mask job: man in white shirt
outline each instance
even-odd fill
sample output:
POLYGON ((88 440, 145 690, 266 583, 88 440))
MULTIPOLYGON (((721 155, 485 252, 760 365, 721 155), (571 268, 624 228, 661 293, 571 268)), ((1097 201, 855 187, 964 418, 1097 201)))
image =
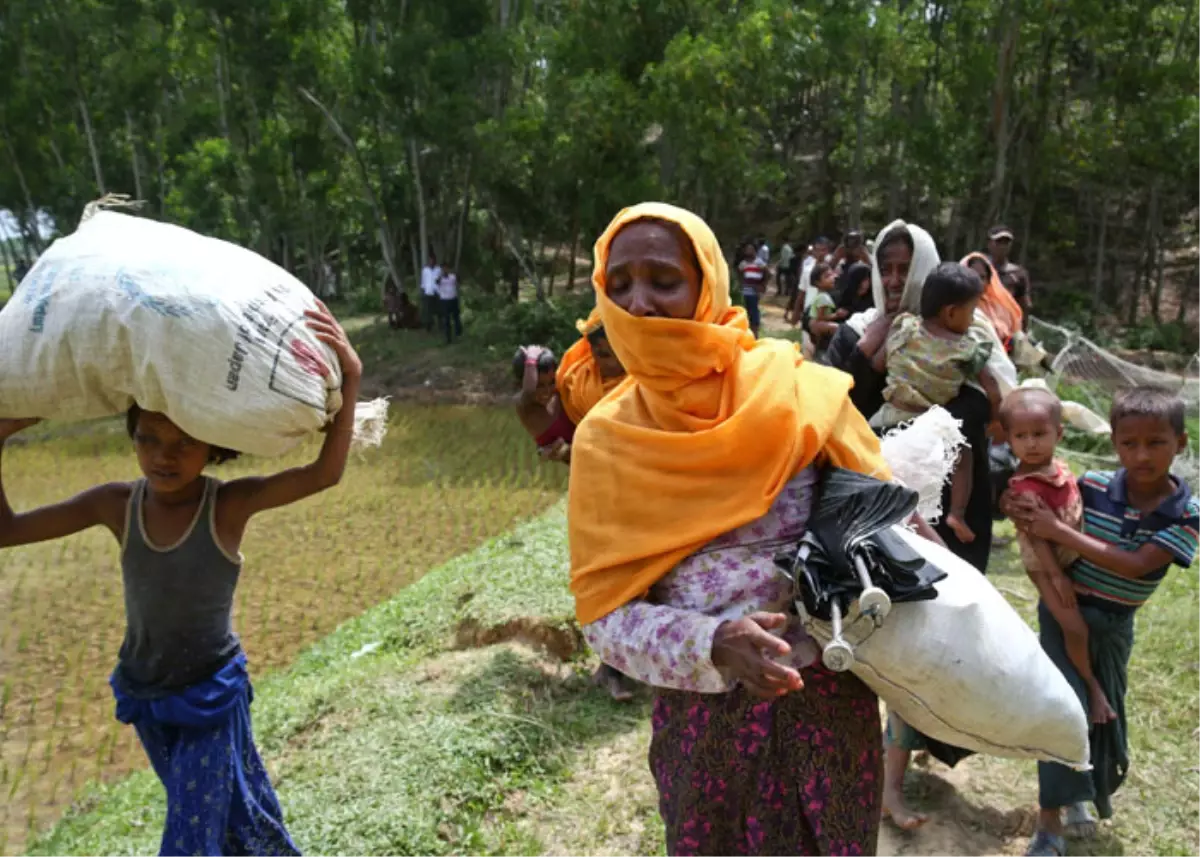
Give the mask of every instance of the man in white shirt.
POLYGON ((425 318, 425 324, 426 330, 432 332, 440 307, 440 302, 438 292, 438 285, 442 272, 437 263, 436 255, 431 253, 427 263, 421 274, 422 308, 425 318))
POLYGON ((461 337, 463 332, 458 291, 457 277, 452 269, 447 268, 441 274, 438 280, 437 289, 440 307, 440 313, 445 333, 447 344, 453 343, 453 336, 461 337))

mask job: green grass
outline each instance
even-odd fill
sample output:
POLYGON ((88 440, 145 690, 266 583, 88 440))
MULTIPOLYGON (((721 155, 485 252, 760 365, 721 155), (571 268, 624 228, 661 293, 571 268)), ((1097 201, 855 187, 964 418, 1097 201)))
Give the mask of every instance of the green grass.
MULTIPOLYGON (((577 753, 638 727, 647 714, 644 706, 618 707, 589 685, 582 664, 562 665, 515 644, 463 650, 455 649, 456 629, 466 624, 496 628, 535 604, 548 628, 569 624, 572 604, 565 587, 564 515, 560 508, 431 573, 393 599, 347 623, 303 655, 292 669, 259 682, 254 710, 257 739, 275 775, 293 834, 302 849, 324 853, 527 853, 541 850, 537 834, 519 825, 517 807, 534 807, 550 799, 569 773, 577 753), (379 647, 358 658, 353 655, 371 644, 379 647)), ((165 798, 153 774, 142 771, 113 786, 93 788, 51 833, 31 844, 30 853, 143 853, 156 848, 165 798)))
MULTIPOLYGON (((392 600, 347 623, 302 655, 293 668, 260 681, 255 710, 257 736, 277 782, 291 830, 302 849, 324 853, 662 853, 655 792, 644 761, 649 734, 646 694, 631 707, 616 706, 585 681, 586 665, 577 657, 565 663, 510 641, 483 648, 458 648, 460 628, 503 630, 497 638, 542 639, 539 629, 569 629, 571 605, 566 589, 565 521, 561 507, 430 573, 392 600), (357 659, 353 654, 374 643, 379 648, 357 659)), ((1197 692, 1197 581, 1194 569, 1171 574, 1138 620, 1138 640, 1130 670, 1131 775, 1115 800, 1117 817, 1089 847, 1073 846, 1072 854, 1195 853, 1198 844, 1196 752, 1197 692)), ((1037 783, 1032 763, 975 756, 951 772, 939 767, 913 769, 909 798, 934 817, 925 830, 901 837, 884 825, 880 853, 1020 853, 1031 830, 1037 783)), ((150 853, 156 845, 164 798, 155 777, 145 771, 115 785, 95 788, 53 830, 32 845, 32 853, 150 853)), ((1035 599, 1012 543, 996 548, 991 578, 1025 618, 1033 622, 1035 599)), ((1002 523, 996 532, 1011 536, 1011 526, 1002 523)))

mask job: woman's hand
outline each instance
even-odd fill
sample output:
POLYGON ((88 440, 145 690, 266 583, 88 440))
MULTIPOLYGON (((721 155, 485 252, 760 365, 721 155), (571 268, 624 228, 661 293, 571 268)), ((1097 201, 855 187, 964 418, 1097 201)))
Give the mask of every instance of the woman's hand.
POLYGON ((0 442, 2 442, 10 437, 31 426, 40 422, 40 418, 27 418, 23 419, 0 419, 0 442))
POLYGON ((787 655, 792 649, 786 642, 770 634, 770 630, 783 628, 789 619, 785 614, 758 612, 741 619, 722 623, 718 628, 713 639, 711 658, 715 665, 725 670, 756 696, 769 699, 803 688, 803 682, 795 669, 778 664, 771 658, 787 655))
POLYGON ((891 326, 892 316, 881 314, 867 326, 858 342, 857 347, 867 358, 873 357, 883 346, 886 340, 888 332, 891 326))

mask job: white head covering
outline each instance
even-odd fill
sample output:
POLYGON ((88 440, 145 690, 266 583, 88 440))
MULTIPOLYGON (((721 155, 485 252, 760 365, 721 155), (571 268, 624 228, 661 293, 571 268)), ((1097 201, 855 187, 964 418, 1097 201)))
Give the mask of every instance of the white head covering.
POLYGON ((900 311, 919 314, 921 292, 925 279, 941 261, 935 244, 931 236, 922 228, 898 219, 882 229, 875 240, 871 256, 871 275, 874 307, 851 317, 846 323, 861 336, 866 327, 882 312, 886 302, 879 266, 878 251, 885 236, 897 229, 903 229, 910 237, 913 244, 913 255, 908 275, 901 298, 900 311))
MULTIPOLYGON (((920 297, 925 280, 941 261, 933 238, 922 227, 897 220, 882 229, 875 241, 875 250, 872 254, 872 284, 875 307, 851 318, 847 322, 861 336, 867 325, 877 317, 886 303, 879 265, 878 250, 887 234, 898 228, 904 229, 913 241, 913 255, 907 279, 901 297, 899 311, 920 314, 920 297)), ((1016 368, 1006 353, 990 321, 982 311, 976 310, 975 320, 987 329, 993 340, 993 348, 987 365, 996 381, 1003 397, 1017 385, 1016 368)), ((982 389, 977 383, 971 382, 971 386, 982 389)))

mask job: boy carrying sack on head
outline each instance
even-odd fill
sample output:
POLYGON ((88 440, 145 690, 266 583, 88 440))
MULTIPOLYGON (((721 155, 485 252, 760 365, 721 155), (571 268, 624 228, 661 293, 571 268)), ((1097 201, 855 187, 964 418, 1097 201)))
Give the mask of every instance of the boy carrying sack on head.
MULTIPOLYGON (((1093 771, 1078 772, 1054 763, 1038 763, 1040 813, 1037 830, 1027 855, 1064 855, 1066 834, 1085 837, 1095 831, 1085 803, 1094 802, 1102 818, 1112 817, 1111 797, 1121 785, 1129 768, 1124 700, 1136 611, 1149 599, 1173 563, 1187 569, 1196 558, 1200 505, 1186 484, 1171 475, 1173 460, 1187 445, 1183 402, 1171 393, 1151 387, 1138 387, 1117 394, 1110 415, 1113 442, 1122 467, 1115 472, 1088 472, 1078 482, 1084 508, 1082 532, 1066 523, 1036 494, 1007 492, 1001 506, 1023 532, 1080 554, 1068 572, 1077 597, 1078 609, 1088 629, 1091 668, 1116 716, 1107 722, 1094 722, 1090 739, 1093 771)), ((1044 599, 1037 607, 1043 648, 1075 688, 1086 708, 1090 701, 1085 682, 1069 657, 1062 628, 1044 599)))
MULTIPOLYGON (((285 827, 282 810, 253 739, 250 711, 253 694, 244 653, 232 625, 233 598, 243 565, 241 546, 250 519, 262 512, 290 504, 334 487, 342 478, 355 428, 354 408, 361 376, 361 362, 341 326, 321 303, 306 313, 307 328, 338 357, 345 405, 329 425, 319 456, 309 464, 261 477, 238 478, 225 483, 205 474, 206 467, 236 458, 239 452, 208 444, 185 433, 168 415, 132 406, 125 419, 142 476, 138 481, 105 483, 58 503, 21 512, 13 511, 0 482, 0 549, 66 537, 97 526, 108 529, 118 544, 125 595, 126 632, 110 682, 116 702, 116 719, 133 726, 166 792, 167 810, 159 854, 220 854, 292 855, 300 853, 285 827)), ((0 453, 6 440, 38 419, 0 419, 0 453)))

